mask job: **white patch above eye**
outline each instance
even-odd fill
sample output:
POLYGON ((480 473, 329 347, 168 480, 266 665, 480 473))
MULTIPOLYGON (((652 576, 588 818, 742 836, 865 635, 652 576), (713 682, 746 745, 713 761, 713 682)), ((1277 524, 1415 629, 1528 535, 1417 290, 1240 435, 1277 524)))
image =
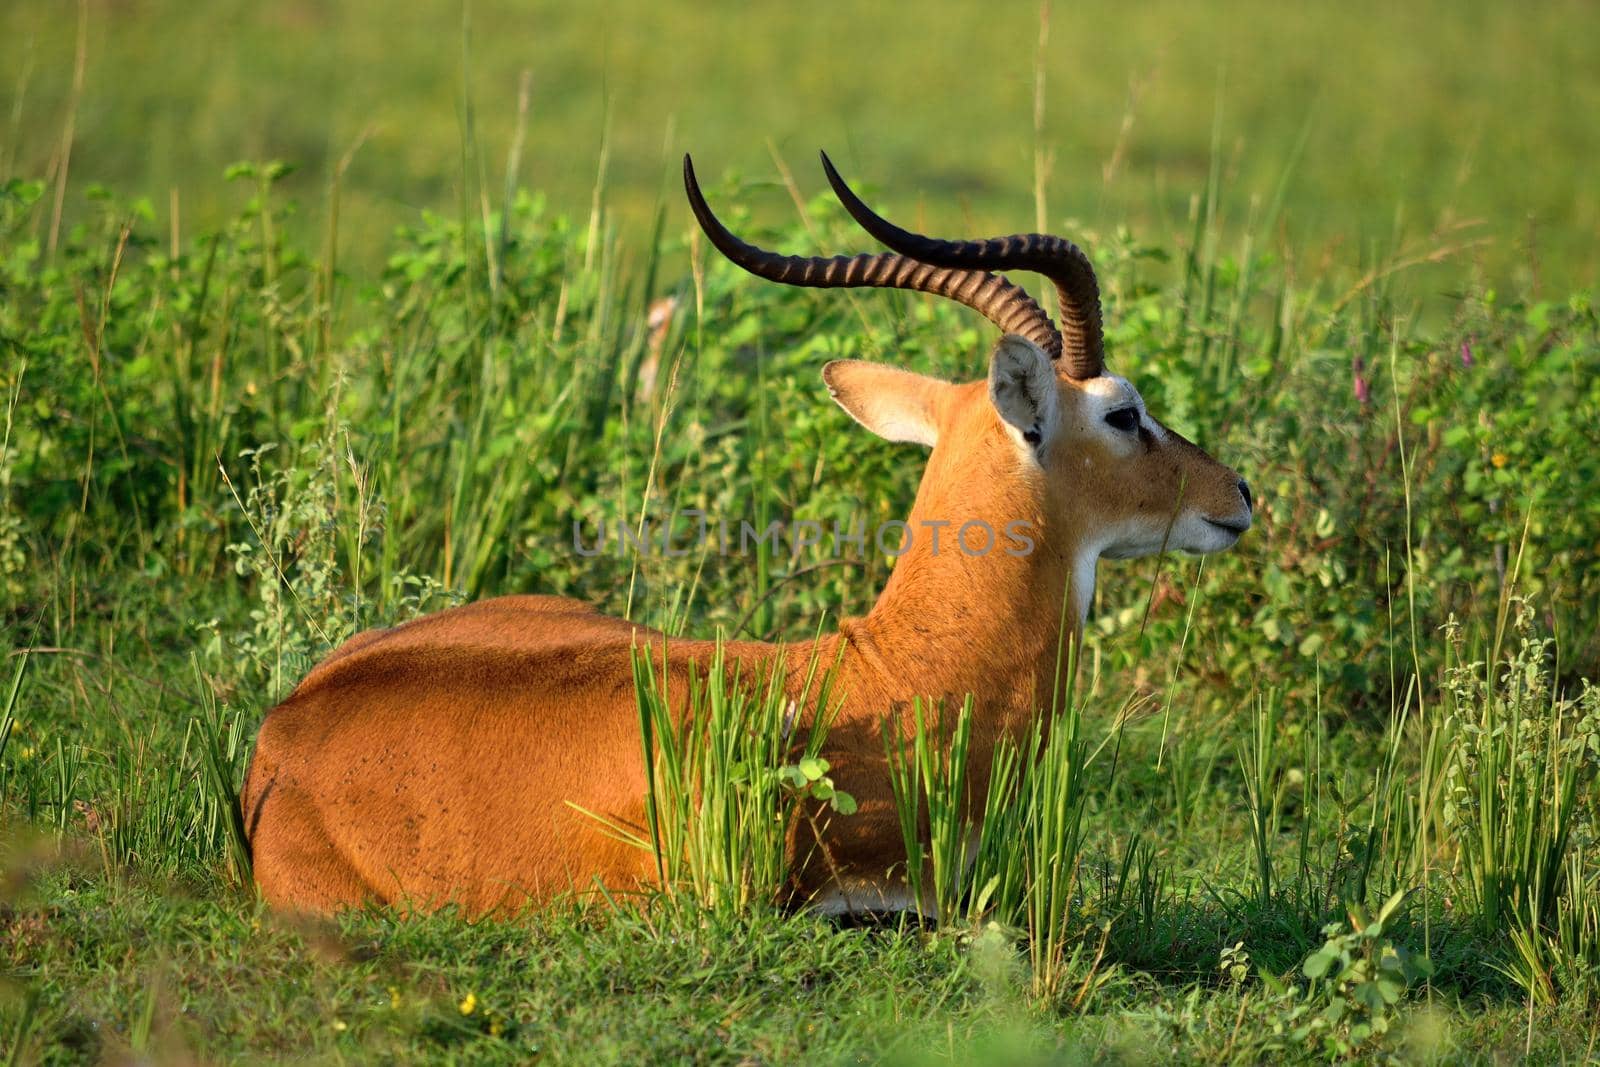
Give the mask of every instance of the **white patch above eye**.
POLYGON ((1136 409, 1142 418, 1145 410, 1142 398, 1136 389, 1125 379, 1112 375, 1104 375, 1084 383, 1082 387, 1083 394, 1090 400, 1090 407, 1101 417, 1112 411, 1130 407, 1136 409))
POLYGON ((1137 391, 1126 379, 1116 375, 1102 374, 1101 376, 1081 382, 1078 386, 1084 394, 1114 402, 1107 405, 1108 409, 1113 406, 1125 405, 1128 400, 1142 404, 1137 391))
POLYGON ((1139 426, 1158 442, 1164 442, 1167 437, 1166 431, 1148 415, 1142 398, 1135 387, 1125 379, 1119 376, 1107 374, 1084 382, 1080 387, 1083 393, 1089 400, 1088 411, 1091 422, 1104 425, 1107 415, 1114 411, 1131 408, 1136 412, 1139 426))

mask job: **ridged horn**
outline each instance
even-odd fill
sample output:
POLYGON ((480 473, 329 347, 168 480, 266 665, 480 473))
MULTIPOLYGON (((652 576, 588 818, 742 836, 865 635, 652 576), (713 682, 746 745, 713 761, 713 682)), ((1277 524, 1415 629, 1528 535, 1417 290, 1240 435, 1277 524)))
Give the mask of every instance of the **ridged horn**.
POLYGON ((1053 360, 1061 355, 1061 337, 1047 314, 1023 289, 988 271, 933 264, 895 253, 826 257, 785 256, 756 247, 737 237, 713 214, 698 185, 690 156, 684 155, 684 188, 698 223, 714 247, 733 263, 761 278, 790 285, 823 288, 870 287, 905 289, 949 298, 981 313, 1004 332, 1019 334, 1040 347, 1053 360))
POLYGON ((939 267, 987 270, 1026 270, 1046 276, 1057 288, 1061 318, 1061 352, 1069 376, 1079 380, 1098 377, 1104 370, 1102 319, 1097 279, 1087 255, 1070 240, 1047 234, 1021 234, 983 240, 957 241, 940 240, 908 231, 879 216, 848 187, 824 151, 820 159, 837 198, 863 229, 894 252, 939 267))

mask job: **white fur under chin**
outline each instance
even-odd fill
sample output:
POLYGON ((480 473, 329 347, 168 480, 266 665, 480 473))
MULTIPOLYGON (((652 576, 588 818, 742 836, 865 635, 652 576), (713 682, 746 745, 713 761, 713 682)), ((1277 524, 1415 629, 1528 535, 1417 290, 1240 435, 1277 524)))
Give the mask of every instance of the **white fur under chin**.
POLYGON ((1109 559, 1130 559, 1154 555, 1164 550, 1200 554, 1206 554, 1225 550, 1237 543, 1243 531, 1249 529, 1250 519, 1247 513, 1229 519, 1242 522, 1243 529, 1236 531, 1218 526, 1196 511, 1187 510, 1168 528, 1166 523, 1147 522, 1107 544, 1100 554, 1109 559))
POLYGON ((1192 511, 1184 513, 1174 527, 1171 546, 1180 551, 1202 554, 1220 551, 1233 547, 1251 524, 1248 512, 1241 516, 1231 516, 1229 520, 1242 523, 1242 529, 1230 529, 1220 526, 1197 513, 1192 511))

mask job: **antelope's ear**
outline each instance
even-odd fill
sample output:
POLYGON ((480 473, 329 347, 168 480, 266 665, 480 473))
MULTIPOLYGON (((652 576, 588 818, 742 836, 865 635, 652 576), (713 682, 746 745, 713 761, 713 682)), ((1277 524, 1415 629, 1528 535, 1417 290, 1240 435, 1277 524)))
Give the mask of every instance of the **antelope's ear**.
POLYGON ((1002 419, 1029 445, 1038 447, 1053 435, 1057 427, 1059 402, 1056 384, 1056 370, 1045 352, 1029 340, 1014 334, 1006 334, 997 344, 991 358, 989 377, 989 393, 991 401, 1002 419))
POLYGON ((822 376, 833 399, 857 422, 888 441, 916 443, 932 447, 938 436, 938 411, 941 398, 951 387, 949 383, 912 372, 860 360, 838 360, 827 363, 822 369, 822 376))

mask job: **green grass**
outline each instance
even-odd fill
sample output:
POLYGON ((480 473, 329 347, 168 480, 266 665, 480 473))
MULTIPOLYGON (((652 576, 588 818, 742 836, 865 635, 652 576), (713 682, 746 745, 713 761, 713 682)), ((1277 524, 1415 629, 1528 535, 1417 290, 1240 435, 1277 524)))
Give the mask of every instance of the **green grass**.
MULTIPOLYGON (((1079 676, 1044 772, 1018 757, 1016 785, 961 782, 956 753, 928 739, 904 752, 902 796, 921 788, 948 925, 845 928, 771 909, 776 837, 739 845, 765 809, 820 781, 759 729, 711 750, 653 718, 668 833, 700 833, 703 884, 648 906, 557 910, 509 923, 365 914, 299 927, 263 912, 249 891, 232 800, 260 716, 329 648, 354 631, 495 592, 564 592, 677 633, 798 640, 869 605, 891 567, 887 558, 578 556, 573 519, 628 525, 695 507, 712 517, 876 522, 905 515, 921 469, 914 451, 873 440, 828 403, 816 372, 826 358, 865 355, 952 377, 976 377, 990 334, 963 312, 899 294, 816 294, 761 285, 700 253, 677 220, 629 228, 630 203, 653 203, 658 172, 618 133, 607 178, 591 186, 595 153, 531 122, 521 175, 577 211, 557 211, 501 166, 492 87, 480 87, 476 134, 420 108, 414 146, 457 192, 397 193, 360 227, 361 170, 331 191, 320 153, 210 147, 202 125, 183 150, 215 152, 179 195, 219 206, 171 232, 157 174, 119 171, 88 89, 72 172, 116 179, 113 194, 77 199, 53 242, 54 188, 47 180, 0 185, 0 621, 7 650, 0 704, 0 1062, 152 1058, 619 1062, 1259 1060, 1286 1056, 1565 1061, 1592 1054, 1600 946, 1594 677, 1600 675, 1600 339, 1586 247, 1533 276, 1449 261, 1446 299, 1402 242, 1322 247, 1385 195, 1351 196, 1359 150, 1326 169, 1314 124, 1280 208, 1242 215, 1252 195, 1270 207, 1299 130, 1262 121, 1235 155, 1227 111, 1212 153, 1213 61, 1181 53, 1174 65, 1206 63, 1197 169, 1171 169, 1160 197, 1109 180, 1081 231, 1105 281, 1111 356, 1164 419, 1246 474, 1258 492, 1258 527, 1227 556, 1104 564, 1079 676), (957 863, 963 790, 1002 805, 968 881, 957 863), (222 161, 271 154, 311 161, 309 185, 258 166, 221 182, 222 161), (683 309, 654 349, 645 309, 668 293, 683 309), (1328 218, 1280 228, 1325 188, 1328 218), (756 760, 777 766, 737 781, 719 769, 756 760)), ((1447 90, 1480 101, 1537 41, 1556 73, 1589 14, 1551 7, 1507 33, 1467 87, 1427 84, 1415 121, 1448 140, 1447 90)), ((857 244, 836 205, 803 198, 803 215, 729 181, 708 192, 751 235, 794 250, 857 244)), ((853 148, 893 215, 915 220, 922 181, 974 181, 936 145, 902 133, 853 148)), ((1054 103, 1042 138, 992 122, 959 153, 991 167, 996 226, 1033 187, 1031 160, 980 145, 1075 143, 1054 103)), ((49 178, 36 131, 59 132, 56 57, 36 62, 5 159, 29 178, 49 178)), ((1326 98, 1354 114, 1404 54, 1375 35, 1415 16, 1383 9, 1348 39, 1367 40, 1369 79, 1326 98)), ((1130 17, 1149 34, 1240 32, 1224 49, 1269 50, 1272 14, 1203 27, 1176 10, 1130 17)), ((146 21, 91 5, 91 31, 107 50, 150 46, 170 8, 146 6, 146 21)), ((196 86, 305 93, 317 82, 199 64, 196 86)), ((1524 135, 1587 152, 1574 110, 1533 108, 1524 135)), ((1005 81, 1020 101, 1032 91, 1033 11, 1005 81)), ((776 704, 706 690, 716 713, 776 722, 776 704)), ((1460 55, 1482 14, 1438 24, 1433 55, 1460 55)), ((1369 169, 1445 212, 1399 155, 1369 169)), ((767 178, 771 165, 728 124, 729 162, 767 178)), ((984 125, 981 97, 951 103, 947 137, 984 125)), ((41 57, 67 26, 19 6, 41 57)), ((488 5, 474 9, 475 47, 507 48, 488 5)), ((217 6, 196 19, 329 18, 217 6)), ((1569 176, 1554 165, 1520 173, 1530 198, 1569 176)), ((957 218, 960 189, 927 187, 935 217, 957 218)), ((734 94, 720 74, 706 97, 754 108, 768 91, 734 94)), ((1226 84, 1296 85, 1271 63, 1226 84)), ((943 32, 939 14, 894 41, 909 50, 943 32)), ((453 42, 457 21, 385 27, 453 42)), ((284 39, 266 35, 250 64, 287 63, 284 39)), ((1055 16, 1050 49, 1090 49, 1055 16)), ((419 67, 358 65, 425 83, 419 67)), ((175 100, 205 95, 172 70, 175 100)), ((1053 211, 1079 201, 1049 185, 1053 211)), ((1077 85, 1064 60, 1049 84, 1077 85)))
MULTIPOLYGON (((625 916, 593 921, 557 914, 520 924, 464 926, 447 918, 400 924, 380 916, 354 916, 329 929, 295 929, 236 901, 188 901, 149 885, 100 886, 79 880, 72 910, 16 930, 16 942, 49 971, 81 974, 68 1003, 46 992, 32 1020, 33 1032, 60 1062, 137 1046, 166 1059, 197 1048, 217 1058, 375 1059, 455 1056, 473 1062, 520 1062, 536 1052, 555 1062, 833 1061, 966 1062, 994 1047, 1033 1062, 1067 1062, 1091 1054, 1213 1060, 1254 998, 1220 984, 1191 999, 1184 987, 1121 974, 1095 992, 1096 1012, 1043 1017, 1026 1008, 1026 979, 992 942, 881 931, 837 930, 815 919, 661 920, 649 925, 625 916)), ((1523 1022, 1516 1006, 1475 1008, 1450 1018, 1447 1048, 1508 1056, 1522 1052, 1523 1022)), ((1564 1029, 1534 1034, 1534 1050, 1548 1058, 1585 1027, 1568 1016, 1564 1029)), ((1433 1014, 1419 1005, 1408 1021, 1413 1041, 1438 1041, 1433 1014)), ((44 888, 59 893, 72 879, 57 874, 44 888)))
POLYGON ((720 641, 708 662, 693 664, 687 679, 672 680, 665 650, 635 652, 634 669, 646 777, 644 834, 607 824, 621 839, 651 852, 668 898, 682 891, 691 905, 726 916, 779 907, 793 891, 786 847, 792 835, 821 835, 812 800, 845 815, 855 812, 854 797, 834 790, 827 761, 819 756, 837 702, 828 665, 812 659, 804 699, 814 699, 818 710, 809 723, 797 723, 778 668, 755 675, 728 660, 720 641), (687 685, 681 717, 673 713, 678 685, 687 685))

